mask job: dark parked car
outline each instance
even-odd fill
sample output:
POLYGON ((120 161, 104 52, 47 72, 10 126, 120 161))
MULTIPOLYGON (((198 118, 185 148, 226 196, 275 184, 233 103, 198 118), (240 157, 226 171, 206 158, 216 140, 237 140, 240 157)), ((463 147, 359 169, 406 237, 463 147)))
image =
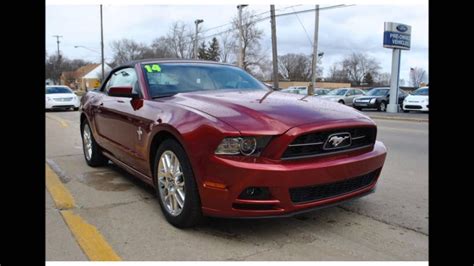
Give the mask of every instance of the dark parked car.
MULTIPOLYGON (((380 87, 378 88, 374 88, 368 91, 366 95, 355 98, 353 102, 353 107, 360 110, 367 108, 376 108, 377 110, 385 112, 389 102, 390 94, 390 87, 380 87)), ((398 104, 402 105, 403 101, 408 94, 399 89, 398 98, 398 104)))
POLYGON ((366 195, 374 190, 386 157, 386 149, 383 143, 376 141, 377 126, 370 118, 348 107, 311 97, 301 102, 301 96, 272 90, 240 68, 225 64, 188 60, 144 60, 128 63, 112 70, 99 90, 86 93, 82 98, 80 125, 85 160, 90 167, 104 165, 110 160, 155 188, 158 201, 167 220, 176 227, 187 227, 195 225, 203 215, 227 217, 261 217, 286 216, 345 201, 366 195))

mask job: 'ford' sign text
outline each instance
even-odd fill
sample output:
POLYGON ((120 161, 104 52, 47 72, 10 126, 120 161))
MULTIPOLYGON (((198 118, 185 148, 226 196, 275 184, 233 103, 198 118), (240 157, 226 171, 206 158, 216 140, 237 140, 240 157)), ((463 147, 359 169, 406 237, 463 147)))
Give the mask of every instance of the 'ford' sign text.
POLYGON ((411 30, 411 26, 399 23, 389 22, 385 22, 384 27, 384 32, 383 45, 385 48, 400 49, 409 50, 410 48, 411 30))

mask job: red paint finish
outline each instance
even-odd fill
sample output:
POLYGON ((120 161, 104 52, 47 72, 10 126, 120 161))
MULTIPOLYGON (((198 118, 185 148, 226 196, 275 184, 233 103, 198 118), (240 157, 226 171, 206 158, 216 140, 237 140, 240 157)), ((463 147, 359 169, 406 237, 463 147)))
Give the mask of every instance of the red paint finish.
POLYGON ((260 100, 268 92, 264 90, 244 91, 230 90, 180 93, 173 96, 151 100, 142 69, 139 62, 126 67, 134 68, 137 74, 141 95, 140 99, 108 96, 105 89, 88 92, 82 99, 82 113, 89 122, 93 134, 97 142, 108 154, 128 167, 139 173, 138 177, 154 185, 152 164, 154 151, 151 146, 153 139, 164 132, 179 141, 188 155, 197 183, 201 199, 203 214, 208 215, 230 217, 253 217, 286 214, 337 202, 355 197, 374 189, 377 180, 365 188, 339 196, 302 204, 295 204, 291 201, 288 189, 292 188, 337 182, 368 173, 382 168, 386 157, 386 147, 378 140, 374 145, 360 150, 332 155, 302 159, 288 160, 280 160, 281 156, 291 142, 300 135, 310 132, 359 127, 376 127, 375 123, 366 116, 350 107, 312 97, 301 100, 303 96, 277 92, 270 93, 265 99, 260 100), (273 136, 259 157, 231 156, 218 156, 213 153, 223 138, 235 136, 263 136, 273 136), (239 195, 246 187, 268 187, 272 198, 265 200, 248 200, 238 199, 239 195), (264 205, 272 205, 270 210, 245 210, 233 208, 233 204, 264 205), (138 138, 138 129, 142 132, 138 138))

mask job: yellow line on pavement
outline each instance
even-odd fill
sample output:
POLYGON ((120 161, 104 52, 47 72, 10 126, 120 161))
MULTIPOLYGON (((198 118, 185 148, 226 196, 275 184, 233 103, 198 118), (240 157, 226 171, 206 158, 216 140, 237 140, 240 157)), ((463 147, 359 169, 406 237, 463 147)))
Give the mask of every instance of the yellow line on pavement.
POLYGON ((65 187, 56 174, 49 166, 50 165, 46 164, 46 173, 45 171, 46 179, 46 186, 54 201, 57 208, 60 209, 69 209, 75 207, 75 203, 74 199, 69 191, 65 187))
POLYGON ((121 259, 115 252, 98 230, 95 227, 88 223, 77 214, 74 214, 70 209, 75 208, 75 202, 73 196, 60 180, 56 173, 46 163, 46 186, 56 206, 60 211, 63 218, 81 248, 88 258, 93 261, 119 261, 121 259))
POLYGON ((57 122, 62 126, 60 127, 67 128, 69 125, 65 120, 60 118, 60 117, 49 114, 47 114, 46 117, 56 121, 57 122))
POLYGON ((84 220, 78 215, 69 210, 60 211, 65 221, 79 244, 81 248, 91 261, 120 261, 121 259, 115 252, 96 228, 88 223, 84 220))

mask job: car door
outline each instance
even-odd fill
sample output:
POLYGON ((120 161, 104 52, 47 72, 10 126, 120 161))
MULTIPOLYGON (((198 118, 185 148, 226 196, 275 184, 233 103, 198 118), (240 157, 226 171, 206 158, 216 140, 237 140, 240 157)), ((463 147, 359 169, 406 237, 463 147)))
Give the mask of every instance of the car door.
POLYGON ((345 101, 344 99, 346 105, 350 105, 351 107, 353 104, 353 100, 355 96, 355 90, 353 89, 349 89, 346 94, 345 99, 345 101))
POLYGON ((143 151, 145 146, 142 138, 147 128, 150 121, 146 121, 141 113, 143 112, 142 108, 144 103, 142 90, 138 81, 137 74, 133 66, 116 70, 111 76, 105 87, 102 101, 99 105, 99 111, 96 117, 96 121, 99 134, 108 142, 107 145, 115 157, 129 166, 138 169, 142 169, 142 165, 146 163, 143 151), (139 99, 134 99, 127 97, 108 96, 108 90, 112 87, 117 86, 132 86, 134 92, 139 94, 139 99))

